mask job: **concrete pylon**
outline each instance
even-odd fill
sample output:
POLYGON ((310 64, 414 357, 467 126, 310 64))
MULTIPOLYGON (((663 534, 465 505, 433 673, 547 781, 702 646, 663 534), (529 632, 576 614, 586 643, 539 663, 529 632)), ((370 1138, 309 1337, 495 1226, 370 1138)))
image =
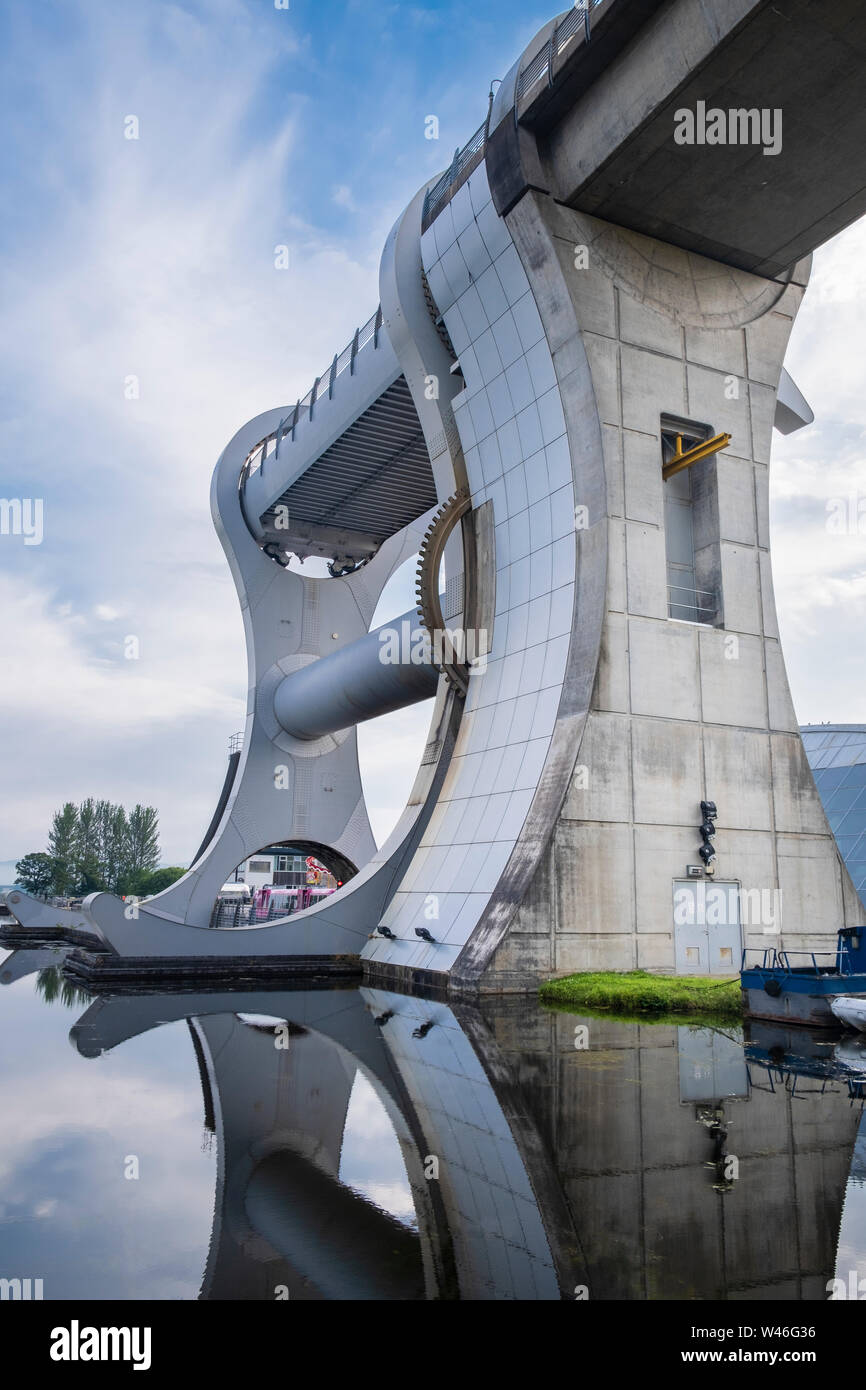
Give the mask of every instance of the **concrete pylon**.
MULTIPOLYGON (((678 969, 676 895, 696 873, 705 893, 721 894, 719 879, 737 887, 741 932, 727 949, 728 974, 737 971, 741 947, 785 946, 789 950, 828 949, 839 926, 859 921, 859 907, 808 769, 787 682, 773 596, 768 515, 770 442, 784 351, 808 278, 807 262, 771 282, 562 207, 550 195, 529 192, 506 219, 541 318, 556 378, 550 396, 563 409, 571 468, 559 505, 575 500, 578 585, 564 686, 547 761, 543 794, 535 798, 522 833, 529 855, 511 861, 504 898, 521 904, 506 922, 489 912, 453 970, 465 979, 506 986, 531 977, 588 969, 678 969), (696 436, 729 434, 727 447, 691 468, 693 549, 689 584, 708 593, 709 611, 682 622, 674 600, 671 521, 662 466, 665 420, 694 422, 696 436), (709 881, 699 858, 702 800, 718 805, 715 882, 709 881)), ((471 398, 463 409, 470 418, 479 411, 471 398)))

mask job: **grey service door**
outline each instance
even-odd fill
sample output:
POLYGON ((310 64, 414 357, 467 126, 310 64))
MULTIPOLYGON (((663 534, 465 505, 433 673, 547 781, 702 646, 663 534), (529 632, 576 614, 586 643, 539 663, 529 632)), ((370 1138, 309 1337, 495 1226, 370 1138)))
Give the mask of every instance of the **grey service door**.
POLYGON ((679 880, 673 884, 675 957, 677 975, 734 975, 740 970, 742 947, 738 884, 717 882, 713 880, 679 880))

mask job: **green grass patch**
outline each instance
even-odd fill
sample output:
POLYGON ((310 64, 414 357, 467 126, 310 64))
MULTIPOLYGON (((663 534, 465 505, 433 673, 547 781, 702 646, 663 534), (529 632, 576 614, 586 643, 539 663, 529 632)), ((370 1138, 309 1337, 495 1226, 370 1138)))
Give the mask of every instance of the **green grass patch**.
POLYGON ((566 1009, 585 1008, 595 1013, 631 1021, 662 1021, 664 1015, 674 1015, 677 1022, 683 1022, 686 1014, 690 1021, 705 1022, 715 1021, 736 1022, 742 1020, 743 1010, 739 975, 725 980, 700 976, 670 977, 649 974, 643 970, 624 973, 607 972, 583 973, 548 982, 540 988, 540 998, 545 1004, 566 1009))

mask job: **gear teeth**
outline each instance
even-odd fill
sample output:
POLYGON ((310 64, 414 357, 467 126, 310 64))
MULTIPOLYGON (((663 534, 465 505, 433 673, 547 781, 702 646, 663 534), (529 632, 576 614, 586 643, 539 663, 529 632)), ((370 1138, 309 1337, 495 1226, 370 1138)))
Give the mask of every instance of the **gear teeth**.
MULTIPOLYGON (((419 546, 419 561, 416 578, 417 611, 422 624, 433 638, 440 623, 444 623, 437 599, 434 605, 430 595, 431 578, 437 584, 436 592, 438 596, 438 576, 429 576, 428 571, 439 550, 440 540, 442 544, 465 512, 471 497, 465 488, 461 488, 437 508, 419 546)), ((445 678, 450 689, 454 690, 461 698, 465 697, 465 691, 458 677, 443 662, 436 667, 445 678)))

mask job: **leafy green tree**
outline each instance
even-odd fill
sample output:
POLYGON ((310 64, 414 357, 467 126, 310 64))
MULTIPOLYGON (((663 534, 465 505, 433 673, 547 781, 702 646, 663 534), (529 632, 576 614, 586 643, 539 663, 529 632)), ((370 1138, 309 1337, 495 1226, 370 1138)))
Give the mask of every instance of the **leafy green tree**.
POLYGON ((120 883, 129 871, 128 827, 126 813, 123 807, 106 801, 100 801, 95 804, 99 843, 98 858, 101 876, 110 890, 116 892, 120 883))
POLYGON ((153 896, 169 887, 186 873, 186 868, 171 866, 140 873, 132 878, 130 885, 126 891, 137 896, 153 896))
MULTIPOLYGON (((74 891, 83 895, 97 891, 154 893, 161 888, 141 889, 135 886, 142 877, 155 873, 159 864, 158 814, 155 808, 138 805, 128 815, 122 805, 88 797, 77 807, 69 801, 53 816, 46 855, 25 856, 23 871, 40 887, 28 889, 45 896, 50 890, 62 896, 74 891), (52 877, 46 882, 47 868, 43 861, 49 861, 53 867, 52 877)), ((164 887, 175 879, 158 880, 164 887)), ((185 871, 177 869, 175 878, 185 871)), ((163 869, 162 874, 175 872, 163 869)))
POLYGON ((129 860, 129 844, 127 814, 124 808, 119 805, 112 808, 110 827, 110 878, 115 892, 119 892, 121 883, 128 872, 129 860))
POLYGON ((102 878, 99 857, 99 830, 97 812, 97 802, 90 796, 80 803, 78 810, 78 827, 75 848, 75 873, 79 892, 85 893, 104 889, 105 885, 102 878))
POLYGON ((134 875, 142 872, 154 870, 158 867, 160 855, 158 829, 158 815, 156 809, 137 804, 129 815, 127 824, 128 844, 128 856, 127 863, 129 874, 134 875))
POLYGON ((96 858, 101 876, 109 889, 112 885, 112 847, 111 843, 112 829, 112 817, 113 807, 109 801, 102 799, 95 801, 96 851, 96 858))
POLYGON ((48 840, 48 851, 55 863, 55 873, 52 886, 55 893, 59 896, 65 896, 72 892, 76 883, 76 848, 78 833, 78 813, 75 804, 67 801, 60 811, 55 812, 48 840))
POLYGON ((55 862, 50 855, 42 852, 37 852, 26 855, 16 863, 16 883, 35 896, 47 896, 51 889, 56 871, 55 862))
POLYGON ((97 861, 90 860, 79 866, 77 892, 79 896, 84 897, 92 893, 108 891, 109 887, 102 875, 97 861))

